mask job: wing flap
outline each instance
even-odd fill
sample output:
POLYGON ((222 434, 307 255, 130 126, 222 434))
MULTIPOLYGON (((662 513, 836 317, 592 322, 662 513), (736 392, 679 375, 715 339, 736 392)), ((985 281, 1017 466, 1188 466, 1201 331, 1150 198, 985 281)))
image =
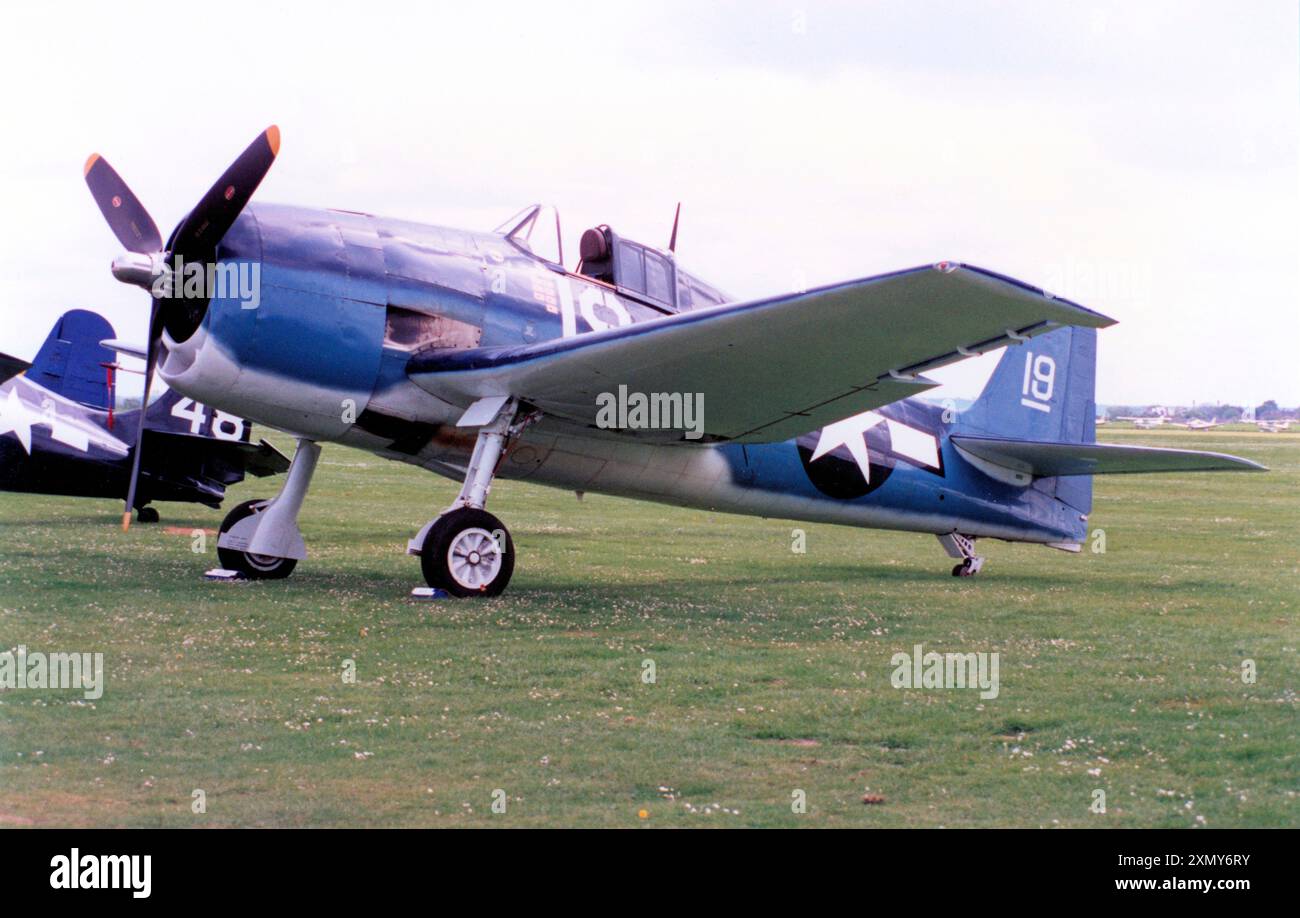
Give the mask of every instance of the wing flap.
MULTIPOLYGON (((942 263, 793 294, 676 315, 634 325, 521 347, 430 351, 414 355, 406 370, 415 383, 441 398, 463 406, 483 397, 512 395, 556 416, 587 425, 596 423, 597 396, 627 386, 629 392, 694 394, 703 400, 703 430, 710 438, 758 442, 778 441, 862 411, 878 407, 938 385, 919 373, 1066 325, 1104 327, 1114 320, 1019 282, 978 268, 942 263)), ((631 434, 682 440, 682 431, 635 431, 631 434)))
POLYGON ((1266 467, 1250 460, 1221 453, 1115 444, 1092 444, 1004 439, 954 434, 950 439, 958 448, 980 459, 1011 470, 1032 475, 1037 478, 1084 475, 1138 473, 1212 471, 1267 471, 1266 467))

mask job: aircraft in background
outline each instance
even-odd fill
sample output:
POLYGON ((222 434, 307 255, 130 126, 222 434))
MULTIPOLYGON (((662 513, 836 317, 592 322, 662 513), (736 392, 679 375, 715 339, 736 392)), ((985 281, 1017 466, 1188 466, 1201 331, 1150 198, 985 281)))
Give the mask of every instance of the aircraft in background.
POLYGON ((1151 415, 1139 416, 1118 416, 1116 420, 1130 421, 1136 429, 1153 429, 1172 422, 1172 417, 1168 409, 1161 407, 1155 407, 1151 415))
POLYGON ((576 268, 564 266, 557 214, 535 204, 492 233, 428 226, 351 212, 248 203, 280 150, 274 126, 255 139, 164 241, 151 217, 106 160, 92 155, 85 168, 87 185, 125 253, 113 261, 114 276, 153 293, 146 361, 174 391, 294 434, 299 446, 278 497, 238 508, 223 521, 217 547, 224 566, 258 578, 285 577, 307 553, 297 520, 324 441, 340 442, 462 481, 457 499, 407 543, 429 584, 458 596, 493 596, 503 591, 516 565, 512 536, 485 507, 492 482, 499 476, 709 510, 934 534, 965 577, 981 570, 977 538, 1038 543, 1076 553, 1086 535, 1094 473, 1263 469, 1251 461, 1212 453, 1095 443, 1095 331, 1114 320, 995 272, 948 261, 784 295, 736 303, 676 262, 677 221, 667 250, 635 242, 602 225, 583 232, 576 268), (962 412, 912 398, 936 386, 925 371, 1006 347, 980 399, 962 412), (202 286, 205 267, 209 276, 259 277, 255 294, 202 286))
POLYGON ((1292 420, 1260 420, 1256 422, 1257 429, 1262 432, 1277 433, 1288 431, 1292 423, 1292 420))
POLYGON ((1195 419, 1185 422, 1176 422, 1172 425, 1180 427, 1190 430, 1199 431, 1207 431, 1222 426, 1222 422, 1215 418, 1208 421, 1200 419, 1195 419))
POLYGON ((150 457, 140 470, 141 484, 132 502, 140 522, 158 522, 154 501, 196 502, 219 508, 227 486, 243 480, 245 474, 268 475, 287 470, 290 461, 266 442, 250 444, 251 423, 225 411, 214 411, 172 390, 143 409, 115 412, 115 374, 120 367, 109 344, 116 344, 112 327, 100 314, 75 309, 60 316, 32 364, 0 353, 0 491, 122 499, 127 493, 137 430, 142 425, 150 457))

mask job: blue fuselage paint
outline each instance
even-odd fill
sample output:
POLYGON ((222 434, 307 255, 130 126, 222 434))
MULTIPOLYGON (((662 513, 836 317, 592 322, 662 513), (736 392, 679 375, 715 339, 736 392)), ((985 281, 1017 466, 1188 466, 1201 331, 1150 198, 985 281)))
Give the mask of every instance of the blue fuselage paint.
MULTIPOLYGON (((472 433, 454 426, 465 406, 442 400, 410 382, 405 369, 415 347, 441 340, 449 348, 512 347, 659 317, 666 310, 617 288, 545 263, 499 235, 424 226, 365 215, 250 204, 220 245, 219 260, 260 264, 262 296, 254 310, 235 298, 212 300, 198 330, 181 342, 170 338, 161 374, 169 385, 188 396, 305 438, 341 442, 455 477, 462 472, 473 444, 472 433)), ((653 444, 548 419, 528 429, 503 462, 499 474, 569 489, 621 494, 666 503, 764 516, 936 533, 954 532, 1036 542, 1078 542, 1087 531, 1084 517, 1037 485, 1023 487, 998 482, 967 462, 950 443, 942 408, 908 399, 877 410, 881 417, 933 440, 933 459, 921 461, 897 451, 880 424, 866 475, 842 446, 811 461, 818 434, 767 444, 653 444)))

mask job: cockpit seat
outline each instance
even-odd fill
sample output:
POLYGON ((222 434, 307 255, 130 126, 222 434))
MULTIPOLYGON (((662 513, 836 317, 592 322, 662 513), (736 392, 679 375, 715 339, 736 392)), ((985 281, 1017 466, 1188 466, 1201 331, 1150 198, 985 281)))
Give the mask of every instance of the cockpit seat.
POLYGON ((597 228, 585 230, 581 238, 580 245, 580 256, 585 261, 603 261, 609 258, 609 248, 607 239, 603 231, 597 228))

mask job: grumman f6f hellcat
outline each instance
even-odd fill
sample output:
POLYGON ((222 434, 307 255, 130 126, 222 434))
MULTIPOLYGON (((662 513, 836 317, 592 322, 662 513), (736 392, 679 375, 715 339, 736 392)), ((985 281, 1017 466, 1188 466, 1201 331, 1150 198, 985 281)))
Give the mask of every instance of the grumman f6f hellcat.
POLYGON ((280 150, 274 126, 255 139, 164 242, 150 216, 105 160, 93 155, 85 168, 91 192, 126 253, 113 262, 114 276, 153 293, 147 367, 182 395, 293 434, 299 444, 280 494, 243 506, 224 521, 217 546, 224 566, 256 578, 285 577, 307 553, 297 521, 323 442, 339 442, 461 480, 459 496, 407 542, 429 584, 458 596, 493 596, 504 590, 515 566, 515 546, 505 526, 484 508, 495 476, 709 510, 933 534, 956 563, 954 575, 979 572, 978 538, 1030 542, 1077 552, 1087 532, 1093 474, 1262 468, 1247 460, 1209 453, 1095 443, 1095 330, 1114 323, 1106 316, 994 272, 949 260, 790 294, 738 302, 677 265, 674 239, 665 250, 626 239, 604 224, 583 232, 575 268, 563 264, 558 219, 547 207, 531 206, 493 233, 427 226, 359 213, 248 202, 280 150), (982 397, 958 413, 913 397, 937 385, 926 371, 1005 347, 982 397), (610 423, 611 393, 691 398, 699 424, 676 426, 610 423), (237 282, 215 291, 202 282, 203 265, 218 275, 259 274, 259 301, 252 305, 237 282))

